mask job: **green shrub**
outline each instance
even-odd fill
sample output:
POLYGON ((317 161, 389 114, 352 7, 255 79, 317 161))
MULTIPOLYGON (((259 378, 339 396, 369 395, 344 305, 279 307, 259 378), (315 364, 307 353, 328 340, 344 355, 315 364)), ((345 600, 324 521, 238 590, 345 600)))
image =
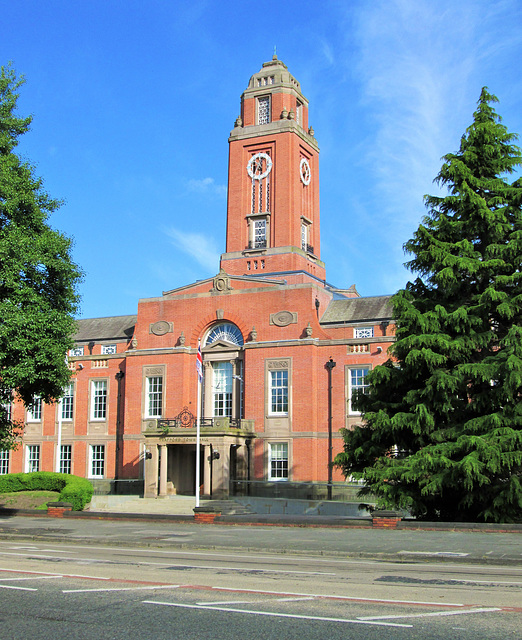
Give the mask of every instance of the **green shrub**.
POLYGON ((73 505, 73 510, 80 511, 90 502, 93 494, 93 486, 87 479, 74 475, 50 472, 36 472, 32 473, 25 473, 9 474, 0 476, 0 494, 10 492, 43 490, 56 491, 60 492, 59 500, 69 502, 73 505))

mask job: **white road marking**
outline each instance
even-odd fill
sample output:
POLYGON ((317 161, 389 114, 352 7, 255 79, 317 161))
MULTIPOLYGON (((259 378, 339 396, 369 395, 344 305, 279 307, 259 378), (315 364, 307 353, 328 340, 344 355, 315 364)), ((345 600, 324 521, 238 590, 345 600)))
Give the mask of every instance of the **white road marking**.
POLYGON ((61 578, 64 576, 60 574, 61 575, 51 575, 47 576, 47 575, 35 577, 20 577, 4 578, 0 578, 0 582, 9 581, 9 582, 14 581, 34 580, 37 579, 54 579, 61 578))
MULTIPOLYGON (((378 598, 357 597, 322 594, 288 593, 286 593, 287 596, 310 596, 315 598, 330 599, 335 599, 351 601, 402 604, 406 604, 421 605, 443 607, 462 607, 467 606, 461 603, 447 603, 423 601, 397 600, 378 598)), ((273 595, 284 595, 280 592, 264 590, 233 588, 227 587, 213 586, 213 590, 238 592, 255 593, 273 595)))
POLYGON ((226 605, 249 604, 253 604, 252 600, 237 600, 235 601, 228 601, 206 602, 197 602, 196 604, 200 606, 209 606, 226 605))
POLYGON ((489 580, 480 580, 453 578, 448 579, 452 582, 459 583, 485 584, 500 585, 522 585, 522 582, 518 581, 498 581, 493 578, 489 580))
POLYGON ((35 588, 30 588, 22 587, 11 585, 0 585, 0 588, 3 589, 21 590, 30 591, 36 591, 39 589, 35 588))
MULTIPOLYGON (((242 604, 251 604, 255 601, 249 600, 238 600, 236 601, 225 601, 207 602, 209 601, 202 602, 198 602, 195 604, 202 606, 231 605, 242 604)), ((285 602, 306 601, 313 600, 317 599, 313 596, 308 596, 304 597, 300 597, 278 598, 271 600, 271 602, 285 602)))
POLYGON ((62 593, 75 593, 98 592, 125 591, 149 590, 164 589, 175 589, 180 588, 181 585, 158 585, 154 586, 146 585, 148 586, 129 587, 125 587, 121 588, 117 587, 113 588, 103 588, 81 589, 62 590, 62 593))
POLYGON ((244 609, 237 609, 226 607, 219 607, 194 604, 194 605, 175 603, 156 601, 143 601, 144 604, 148 604, 205 610, 217 611, 274 617, 331 622, 337 622, 353 624, 372 624, 380 626, 410 628, 414 625, 407 624, 391 623, 376 621, 327 617, 301 615, 270 612, 244 609))
POLYGON ((462 552, 442 551, 412 551, 404 550, 398 552, 398 554, 411 555, 433 556, 434 557, 440 556, 449 557, 465 557, 471 554, 462 552))
POLYGON ((454 611, 446 611, 414 614, 394 615, 383 616, 359 617, 360 620, 380 620, 393 619, 412 618, 435 617, 462 615, 477 613, 497 612, 503 610, 499 608, 475 608, 473 609, 454 611))
POLYGON ((42 576, 68 577, 73 578, 86 578, 96 580, 111 580, 111 578, 106 577, 94 576, 79 574, 58 573, 54 573, 47 571, 46 572, 31 570, 21 570, 9 568, 4 568, 0 567, 0 572, 31 574, 42 576))

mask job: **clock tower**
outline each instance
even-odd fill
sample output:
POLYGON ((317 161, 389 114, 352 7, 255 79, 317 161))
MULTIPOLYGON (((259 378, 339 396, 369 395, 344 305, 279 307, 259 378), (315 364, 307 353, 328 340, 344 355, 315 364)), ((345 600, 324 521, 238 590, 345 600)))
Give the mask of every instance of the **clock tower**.
POLYGON ((241 113, 229 138, 229 164, 226 251, 221 257, 221 269, 232 275, 265 276, 283 276, 288 281, 301 281, 311 278, 325 281, 324 264, 320 259, 319 188, 318 146, 308 122, 308 101, 302 94, 299 82, 289 73, 285 64, 274 55, 272 60, 263 64, 262 69, 251 77, 248 87, 241 96, 241 113))

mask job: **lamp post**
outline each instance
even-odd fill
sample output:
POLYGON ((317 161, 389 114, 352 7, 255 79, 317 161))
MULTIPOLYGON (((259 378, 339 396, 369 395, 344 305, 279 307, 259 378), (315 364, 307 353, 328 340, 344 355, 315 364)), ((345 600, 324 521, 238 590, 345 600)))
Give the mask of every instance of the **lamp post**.
POLYGON ((333 448, 332 441, 332 371, 336 364, 331 357, 328 362, 324 365, 328 372, 328 476, 327 497, 328 501, 332 499, 332 452, 333 448))

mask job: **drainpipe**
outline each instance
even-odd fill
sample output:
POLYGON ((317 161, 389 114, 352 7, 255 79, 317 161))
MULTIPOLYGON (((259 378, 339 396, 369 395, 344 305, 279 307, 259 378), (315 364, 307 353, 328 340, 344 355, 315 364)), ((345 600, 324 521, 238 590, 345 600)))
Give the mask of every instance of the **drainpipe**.
POLYGON ((122 382, 124 375, 124 371, 119 371, 115 376, 118 382, 117 405, 116 428, 116 441, 115 464, 115 470, 114 479, 119 480, 120 458, 122 451, 121 444, 123 439, 123 435, 121 425, 121 409, 122 387, 122 382))
POLYGON ((328 372, 328 475, 327 498, 328 500, 332 500, 332 453, 333 448, 332 439, 332 370, 336 365, 336 364, 331 357, 328 362, 324 365, 328 372))

